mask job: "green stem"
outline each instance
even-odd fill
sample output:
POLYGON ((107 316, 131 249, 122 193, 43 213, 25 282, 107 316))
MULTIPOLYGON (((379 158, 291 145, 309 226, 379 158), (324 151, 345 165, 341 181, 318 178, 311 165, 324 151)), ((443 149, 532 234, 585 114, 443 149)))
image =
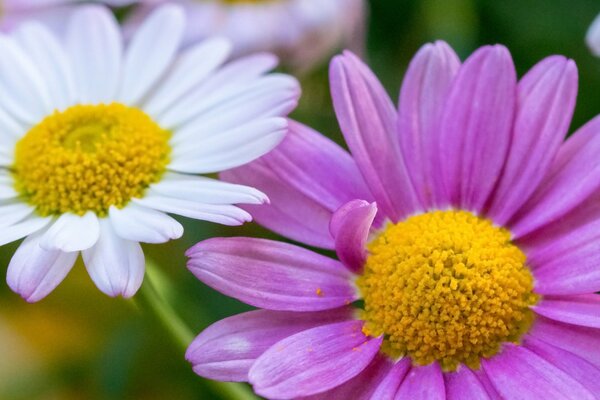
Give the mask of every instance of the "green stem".
MULTIPOLYGON (((167 285, 160 273, 152 262, 148 260, 147 265, 147 272, 144 283, 140 291, 140 296, 145 308, 150 309, 153 314, 158 318, 180 348, 185 351, 194 338, 194 333, 180 317, 169 303, 165 300, 165 296, 161 295, 159 288, 160 286, 155 284, 155 281, 160 279, 162 286, 167 285)), ((235 383, 205 380, 205 384, 209 387, 211 391, 226 400, 259 400, 247 386, 239 383, 235 383)))

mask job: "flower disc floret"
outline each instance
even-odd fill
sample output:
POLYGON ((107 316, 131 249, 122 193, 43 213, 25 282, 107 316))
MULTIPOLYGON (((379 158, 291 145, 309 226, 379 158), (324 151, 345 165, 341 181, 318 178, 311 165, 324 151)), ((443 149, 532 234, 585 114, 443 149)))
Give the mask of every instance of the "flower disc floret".
POLYGON ((36 125, 17 143, 14 163, 12 168, 16 191, 43 216, 64 214, 68 212, 81 215, 90 210, 101 216, 106 214, 110 206, 123 207, 134 197, 141 197, 150 184, 159 181, 169 160, 170 149, 169 142, 170 132, 163 129, 141 110, 116 103, 93 105, 77 105, 49 116, 36 125))
POLYGON ((495 226, 488 220, 464 211, 436 211, 411 217, 397 224, 391 224, 370 244, 364 274, 356 281, 364 299, 365 335, 384 337, 383 350, 393 357, 408 355, 417 365, 426 365, 436 361, 447 371, 455 370, 461 363, 478 369, 481 358, 488 358, 498 353, 505 342, 518 342, 523 333, 529 329, 533 316, 530 306, 536 303, 537 297, 533 292, 533 278, 526 264, 526 256, 511 240, 510 232, 495 226))

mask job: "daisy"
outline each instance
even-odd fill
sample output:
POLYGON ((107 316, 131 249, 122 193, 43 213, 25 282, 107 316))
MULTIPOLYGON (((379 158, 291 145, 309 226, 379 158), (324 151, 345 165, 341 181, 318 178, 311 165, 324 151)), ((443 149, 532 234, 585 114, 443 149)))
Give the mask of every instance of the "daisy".
MULTIPOLYGON (((234 55, 238 56, 259 51, 267 51, 276 53, 292 68, 303 70, 309 69, 341 48, 350 47, 359 52, 363 44, 366 5, 364 0, 211 0, 204 1, 189 0, 180 0, 176 2, 184 7, 186 14, 196 23, 188 25, 185 35, 187 44, 217 34, 229 38, 234 46, 234 55)), ((141 6, 136 9, 126 25, 132 28, 152 8, 152 4, 160 3, 162 0, 145 0, 146 6, 141 6)))
POLYGON ((594 55, 600 57, 600 13, 594 20, 588 30, 586 36, 586 42, 589 48, 594 55))
MULTIPOLYGON (((31 19, 35 19, 43 23, 57 31, 62 31, 64 26, 64 20, 70 17, 73 12, 85 1, 83 0, 2 0, 0 3, 0 31, 10 31, 24 21, 31 19)), ((117 7, 129 5, 138 1, 135 0, 95 0, 95 2, 117 7)))
POLYGON ((336 57, 331 66, 331 87, 336 113, 352 155, 305 126, 295 123, 281 147, 254 163, 224 174, 229 181, 254 185, 270 195, 272 205, 251 208, 260 223, 294 240, 337 252, 337 259, 292 244, 256 238, 220 238, 204 241, 189 250, 189 268, 200 280, 227 295, 262 309, 220 320, 198 336, 186 353, 198 375, 217 380, 249 381, 259 395, 274 399, 307 398, 314 399, 597 399, 600 392, 600 314, 598 252, 600 173, 600 118, 596 118, 563 144, 576 101, 577 74, 574 62, 559 56, 548 57, 532 68, 518 83, 509 52, 502 46, 481 47, 461 65, 456 55, 444 42, 424 46, 411 63, 401 89, 398 112, 372 72, 352 53, 336 57))
POLYGON ((28 301, 38 301, 52 291, 69 272, 80 252, 88 272, 100 290, 111 296, 131 297, 140 287, 144 273, 144 256, 139 242, 160 243, 181 237, 184 228, 167 213, 229 225, 240 225, 252 217, 233 203, 261 204, 268 198, 253 188, 221 182, 197 174, 212 173, 241 165, 263 155, 279 143, 288 129, 285 115, 295 107, 299 94, 298 84, 290 75, 265 74, 277 64, 274 56, 260 53, 223 66, 231 48, 227 39, 209 39, 177 55, 185 21, 181 8, 169 4, 155 11, 140 28, 125 51, 116 20, 106 7, 82 6, 69 21, 63 42, 37 23, 22 24, 10 37, 0 36, 0 167, 0 246, 25 237, 8 266, 8 285, 28 301))

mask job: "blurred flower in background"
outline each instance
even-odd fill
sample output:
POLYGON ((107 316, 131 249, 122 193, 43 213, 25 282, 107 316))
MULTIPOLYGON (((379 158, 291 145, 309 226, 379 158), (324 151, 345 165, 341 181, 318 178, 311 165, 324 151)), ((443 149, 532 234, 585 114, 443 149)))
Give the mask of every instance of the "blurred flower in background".
POLYGON ((600 57, 600 14, 594 19, 587 32, 586 37, 586 42, 588 46, 594 55, 600 57))
MULTIPOLYGON (((10 31, 27 19, 35 19, 57 30, 62 30, 65 24, 65 19, 69 18, 73 11, 85 1, 81 0, 2 0, 0 3, 0 31, 10 31)), ((129 5, 138 0, 96 0, 97 3, 118 7, 129 5)))
MULTIPOLYGON (((187 27, 185 40, 189 44, 210 36, 218 35, 228 37, 234 44, 234 57, 260 51, 267 51, 277 54, 285 65, 296 70, 305 71, 318 64, 341 48, 348 48, 362 54, 364 42, 366 7, 365 0, 209 0, 205 1, 189 0, 175 0, 183 6, 186 13, 194 22, 187 27)), ((127 21, 130 29, 137 24, 152 7, 151 5, 137 7, 127 21)), ((160 0, 148 0, 143 3, 160 3, 160 0)))

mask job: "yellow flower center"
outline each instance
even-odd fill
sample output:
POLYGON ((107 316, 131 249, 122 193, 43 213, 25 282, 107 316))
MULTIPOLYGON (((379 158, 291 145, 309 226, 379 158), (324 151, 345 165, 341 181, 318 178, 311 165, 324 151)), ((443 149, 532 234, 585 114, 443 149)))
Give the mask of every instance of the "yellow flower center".
POLYGON ((387 227, 370 245, 364 272, 356 281, 364 300, 363 318, 365 322, 364 333, 371 336, 384 336, 383 352, 395 358, 406 355, 419 365, 427 365, 437 360, 445 371, 455 370, 461 363, 475 369, 479 368, 481 357, 488 358, 499 352, 503 342, 518 342, 523 333, 529 329, 534 315, 529 308, 539 300, 533 292, 533 278, 526 264, 526 255, 512 242, 508 231, 494 226, 492 222, 465 211, 436 211, 411 217, 404 221, 387 227))
POLYGON ((159 126, 141 110, 116 103, 105 105, 77 105, 51 115, 32 128, 16 145, 15 161, 12 169, 16 189, 28 203, 36 207, 38 214, 45 216, 69 212, 81 215, 88 211, 93 211, 101 216, 106 215, 109 206, 124 207, 133 197, 141 197, 150 184, 158 181, 165 170, 169 159, 170 149, 168 142, 170 133, 159 126))

